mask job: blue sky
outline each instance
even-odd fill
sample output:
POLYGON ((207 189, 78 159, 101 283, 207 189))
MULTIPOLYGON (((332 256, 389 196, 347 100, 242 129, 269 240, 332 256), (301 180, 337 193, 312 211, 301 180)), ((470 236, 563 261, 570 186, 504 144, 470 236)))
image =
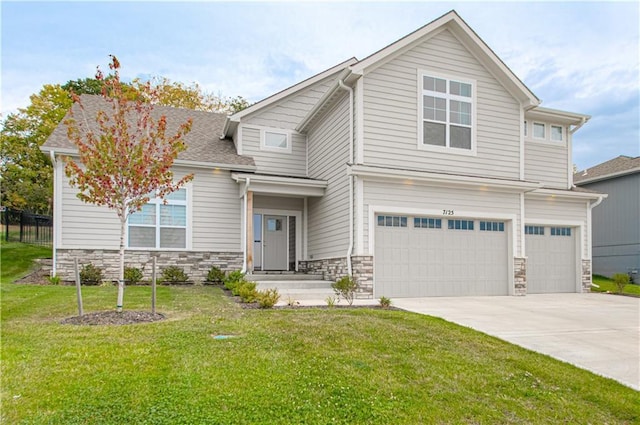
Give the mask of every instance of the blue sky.
POLYGON ((0 4, 2 18, 1 63, 1 110, 3 115, 29 104, 29 96, 48 83, 64 83, 69 80, 94 76, 96 64, 106 69, 109 54, 115 54, 121 60, 123 77, 162 76, 186 83, 197 82, 208 91, 226 96, 242 96, 254 102, 353 56, 361 59, 402 37, 452 9, 456 10, 462 17, 543 102, 543 106, 593 115, 591 121, 574 135, 573 161, 581 170, 620 155, 640 156, 640 69, 639 65, 640 11, 639 2, 373 2, 277 2, 189 2, 4 2, 0 4))

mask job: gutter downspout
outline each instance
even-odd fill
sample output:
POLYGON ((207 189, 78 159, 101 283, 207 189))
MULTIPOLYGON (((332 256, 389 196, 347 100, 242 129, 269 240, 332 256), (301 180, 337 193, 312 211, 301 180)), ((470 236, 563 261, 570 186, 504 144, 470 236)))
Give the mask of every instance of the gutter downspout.
POLYGON ((247 214, 247 195, 250 183, 250 177, 246 177, 245 184, 243 191, 243 215, 244 219, 243 234, 244 247, 243 252, 243 262, 242 273, 247 273, 247 248, 248 250, 247 242, 248 244, 247 237, 247 228, 248 224, 247 219, 248 219, 247 214))
MULTIPOLYGON (((52 237, 53 241, 52 246, 53 246, 52 253, 52 276, 57 276, 57 248, 56 244, 57 236, 58 229, 56 229, 56 220, 55 215, 56 209, 55 194, 53 197, 53 203, 54 205, 52 209, 53 222, 52 231, 52 237)), ((56 171, 56 166, 57 162, 55 156, 55 150, 49 151, 53 172, 53 187, 55 193, 56 171)))
MULTIPOLYGON (((588 225, 589 233, 588 237, 589 257, 590 261, 592 261, 592 211, 596 206, 600 205, 607 196, 603 195, 598 197, 598 199, 594 202, 589 202, 588 217, 588 225)), ((601 287, 591 281, 591 285, 597 288, 601 287)))
MULTIPOLYGON (((347 267, 348 275, 352 276, 352 264, 351 257, 353 252, 354 238, 354 213, 353 209, 354 205, 353 199, 354 195, 354 176, 350 174, 349 179, 349 244, 347 252, 347 267)), ((352 165, 354 161, 353 157, 354 135, 353 101, 353 89, 344 83, 344 79, 338 80, 339 87, 349 92, 349 165, 352 165)))

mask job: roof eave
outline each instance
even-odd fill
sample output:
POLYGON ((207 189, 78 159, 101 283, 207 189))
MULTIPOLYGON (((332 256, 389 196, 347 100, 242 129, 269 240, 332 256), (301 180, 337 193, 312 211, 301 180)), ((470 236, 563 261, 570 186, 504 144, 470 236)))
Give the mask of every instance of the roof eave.
POLYGON ((577 186, 588 184, 620 177, 637 173, 640 173, 640 167, 633 168, 616 172, 584 179, 577 181, 574 180, 574 184, 577 186))

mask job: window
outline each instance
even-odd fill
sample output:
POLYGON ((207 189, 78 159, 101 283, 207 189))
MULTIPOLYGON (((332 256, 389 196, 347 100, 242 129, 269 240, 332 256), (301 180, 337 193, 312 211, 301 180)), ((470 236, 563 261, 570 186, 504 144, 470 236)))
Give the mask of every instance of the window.
POLYGON ((530 235, 543 235, 545 234, 543 226, 525 226, 525 234, 530 235))
POLYGON ((504 226, 504 222, 496 222, 484 221, 480 221, 480 231, 487 231, 504 232, 505 227, 504 226))
POLYGON ((533 137, 536 138, 541 139, 545 139, 546 137, 545 124, 541 123, 533 123, 533 137))
POLYGON ((441 219, 433 218, 414 217, 414 228, 424 228, 437 229, 441 229, 442 221, 441 219))
POLYGON ((261 147, 264 149, 275 150, 287 152, 291 152, 290 136, 287 132, 274 130, 262 130, 261 135, 261 147))
POLYGON ((553 126, 552 124, 551 129, 551 133, 550 133, 552 142, 553 141, 563 141, 563 128, 560 126, 553 126))
POLYGON ((151 199, 149 203, 145 204, 142 209, 130 215, 128 221, 128 248, 165 248, 186 249, 187 217, 187 190, 183 188, 170 194, 165 197, 166 203, 160 198, 151 199))
POLYGON ((565 227, 552 227, 551 230, 551 236, 571 236, 571 228, 565 227))
POLYGON ((448 220, 448 229, 457 230, 474 230, 474 221, 470 220, 459 220, 455 219, 457 220, 448 220))
POLYGON ((472 150, 473 142, 473 110, 474 106, 473 83, 459 80, 452 80, 423 74, 421 99, 422 105, 422 118, 421 123, 422 135, 421 146, 435 146, 468 150, 472 150))
POLYGON ((379 215, 377 219, 378 223, 378 226, 387 227, 407 227, 407 222, 408 218, 405 216, 391 216, 379 215))

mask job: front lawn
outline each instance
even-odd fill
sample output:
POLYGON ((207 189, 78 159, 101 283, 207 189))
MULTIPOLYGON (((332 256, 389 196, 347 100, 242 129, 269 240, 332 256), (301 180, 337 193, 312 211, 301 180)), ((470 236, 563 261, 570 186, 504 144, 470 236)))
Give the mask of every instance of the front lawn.
MULTIPOLYGON (((591 286, 591 292, 604 292, 616 294, 618 290, 612 279, 599 275, 593 275, 592 279, 594 284, 596 284, 600 287, 591 286)), ((623 294, 630 295, 640 296, 640 285, 636 284, 629 284, 624 287, 623 294)))
MULTIPOLYGON (((442 320, 400 311, 349 309, 243 310, 216 287, 158 287, 158 310, 168 315, 166 321, 126 326, 83 326, 61 325, 59 320, 76 314, 75 288, 63 286, 28 286, 2 283, 2 423, 13 424, 342 424, 515 423, 639 423, 638 393, 616 382, 442 320), (213 339, 217 335, 234 335, 227 339, 213 339)), ((85 312, 113 309, 116 296, 116 287, 83 287, 85 312)), ((150 293, 149 287, 127 287, 124 308, 135 310, 148 309, 150 293)))

